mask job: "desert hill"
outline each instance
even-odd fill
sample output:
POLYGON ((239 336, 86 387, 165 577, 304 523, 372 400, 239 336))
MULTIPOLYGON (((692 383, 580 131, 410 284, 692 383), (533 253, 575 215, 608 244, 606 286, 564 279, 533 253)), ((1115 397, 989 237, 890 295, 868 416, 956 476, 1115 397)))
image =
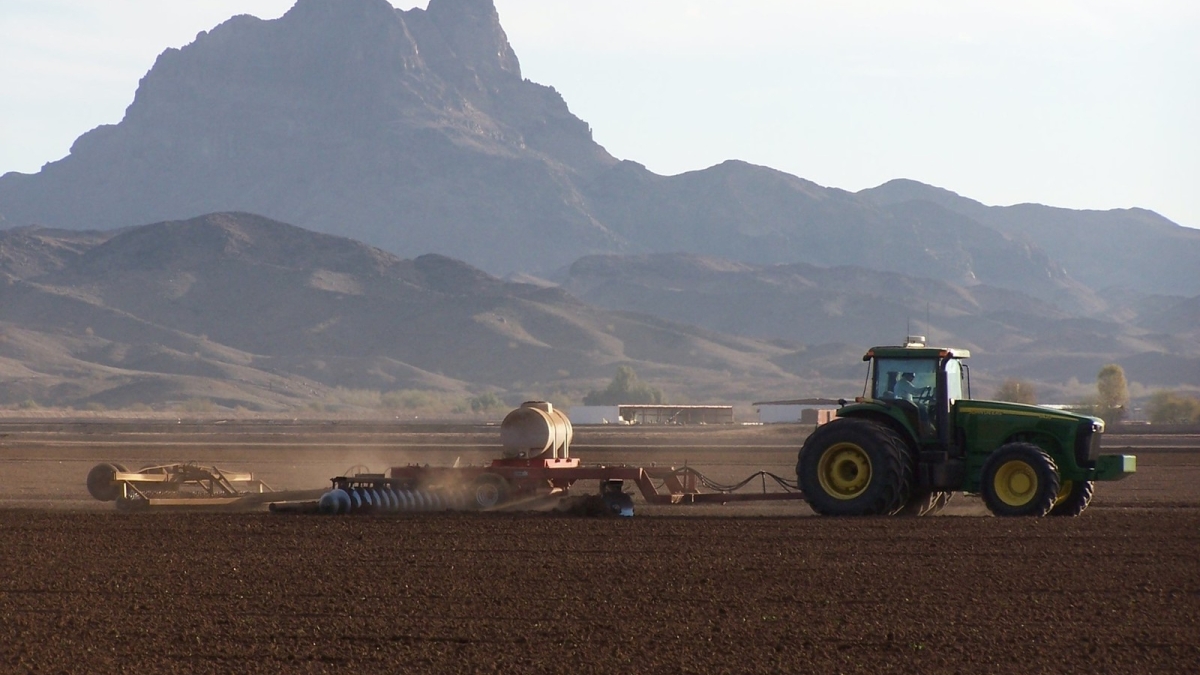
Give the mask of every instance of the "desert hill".
POLYGON ((1039 207, 989 208, 921 184, 897 183, 856 194, 824 187, 769 168, 733 161, 676 176, 658 176, 634 161, 619 161, 593 141, 590 129, 552 88, 525 80, 492 0, 430 0, 428 9, 397 10, 384 0, 301 0, 279 20, 235 16, 181 49, 167 49, 143 79, 123 121, 84 133, 67 156, 32 175, 10 173, 0 178, 0 216, 4 225, 94 230, 193 217, 212 212, 242 211, 358 240, 407 258, 433 252, 465 261, 491 274, 548 274, 589 254, 686 252, 752 263, 866 267, 966 286, 978 284, 1020 292, 1073 311, 1106 312, 1094 292, 1117 285, 1141 293, 1189 296, 1200 293, 1200 235, 1145 211, 1085 212, 1039 207))
POLYGON ((0 233, 0 270, 6 281, 0 288, 0 376, 5 380, 1 404, 32 400, 43 404, 114 407, 201 398, 256 409, 281 409, 320 399, 335 386, 383 391, 428 390, 461 395, 493 391, 515 399, 556 393, 576 397, 611 378, 617 364, 629 364, 680 398, 707 396, 750 400, 763 391, 792 391, 802 383, 770 360, 797 348, 730 336, 629 312, 598 310, 555 288, 503 281, 458 261, 434 254, 406 260, 351 240, 315 233, 253 215, 233 213, 123 229, 114 233, 67 233, 21 230, 0 233))

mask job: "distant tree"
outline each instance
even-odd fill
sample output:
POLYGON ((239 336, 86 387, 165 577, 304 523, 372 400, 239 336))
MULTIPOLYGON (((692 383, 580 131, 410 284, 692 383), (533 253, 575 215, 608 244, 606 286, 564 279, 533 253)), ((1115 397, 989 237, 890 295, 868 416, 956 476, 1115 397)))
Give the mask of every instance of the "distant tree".
POLYGON ((1145 407, 1151 423, 1158 424, 1185 423, 1195 423, 1200 422, 1200 399, 1180 394, 1173 391, 1162 390, 1154 393, 1145 407))
POLYGON ((636 373, 631 367, 623 365, 619 367, 615 376, 606 389, 590 391, 583 399, 584 405, 654 404, 660 404, 664 402, 664 396, 661 390, 638 381, 636 373))
POLYGON ((1097 376, 1097 387, 1099 414, 1107 422, 1115 422, 1121 419, 1129 402, 1128 386, 1123 368, 1117 364, 1108 364, 1101 368, 1097 376))
POLYGON ((995 400, 1024 404, 1036 405, 1037 401, 1036 391, 1033 385, 1027 381, 1011 378, 1005 380, 998 389, 995 394, 995 400))
POLYGON ((493 392, 488 392, 469 398, 468 403, 472 412, 483 412, 495 408, 504 407, 504 402, 498 395, 493 392))

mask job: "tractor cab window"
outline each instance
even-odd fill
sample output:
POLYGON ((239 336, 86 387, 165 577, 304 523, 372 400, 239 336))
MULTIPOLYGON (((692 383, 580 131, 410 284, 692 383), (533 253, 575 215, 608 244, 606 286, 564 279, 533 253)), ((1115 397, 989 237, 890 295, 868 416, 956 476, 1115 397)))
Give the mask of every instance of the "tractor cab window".
POLYGON ((931 406, 936 388, 935 362, 931 360, 893 359, 878 359, 876 363, 873 398, 887 400, 903 400, 927 409, 931 406))
POLYGON ((937 389, 937 362, 932 359, 881 359, 876 360, 874 384, 874 398, 890 402, 906 411, 917 433, 922 437, 936 436, 934 403, 937 389))

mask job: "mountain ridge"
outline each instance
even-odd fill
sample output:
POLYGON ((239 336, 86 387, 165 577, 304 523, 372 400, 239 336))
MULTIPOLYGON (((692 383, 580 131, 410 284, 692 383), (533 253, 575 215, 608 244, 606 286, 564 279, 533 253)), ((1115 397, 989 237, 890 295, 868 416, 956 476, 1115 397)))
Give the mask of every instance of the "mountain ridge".
POLYGON ((1183 227, 1148 209, 1074 210, 1029 203, 1006 206, 988 206, 948 190, 905 179, 897 179, 857 193, 880 205, 894 205, 909 202, 932 203, 1008 234, 1019 237, 1045 250, 1053 250, 1073 277, 1097 290, 1105 290, 1115 287, 1129 287, 1152 293, 1186 295, 1200 294, 1200 274, 1180 274, 1200 259, 1200 230, 1183 227))
POLYGON ((0 231, 0 406, 30 400, 51 405, 116 407, 202 399, 230 408, 290 410, 327 400, 338 391, 418 391, 463 398, 490 391, 513 403, 536 397, 573 401, 605 383, 619 365, 630 365, 678 402, 746 402, 768 398, 853 395, 861 386, 861 353, 872 344, 895 343, 908 325, 928 332, 930 339, 976 350, 974 381, 986 390, 1004 376, 1032 380, 1050 400, 1071 400, 1104 363, 1121 362, 1135 387, 1200 386, 1200 318, 1195 312, 1197 299, 1127 297, 1129 320, 1082 318, 1014 291, 981 285, 966 287, 897 273, 804 264, 760 265, 688 254, 609 255, 580 258, 556 286, 502 280, 457 260, 431 253, 408 260, 367 245, 248 214, 220 213, 102 233, 42 230, 0 231))

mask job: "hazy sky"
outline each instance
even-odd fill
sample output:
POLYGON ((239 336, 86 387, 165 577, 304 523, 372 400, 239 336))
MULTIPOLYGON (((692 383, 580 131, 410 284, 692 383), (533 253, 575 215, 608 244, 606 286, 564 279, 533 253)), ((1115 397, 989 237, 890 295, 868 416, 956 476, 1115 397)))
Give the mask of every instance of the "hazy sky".
MULTIPOLYGON (((900 176, 934 184, 992 205, 1032 202, 1075 208, 1146 207, 1187 226, 1200 227, 1200 4, 1191 0, 1040 0, 970 1, 820 0, 496 0, 501 19, 528 78, 555 87, 611 153, 667 175, 697 169, 731 158, 771 166, 825 185, 856 191, 900 176)), ((141 77, 164 48, 181 46, 235 13, 275 19, 294 0, 217 0, 198 2, 136 0, 0 0, 0 171, 32 171, 65 155, 74 139, 91 127, 120 121, 141 77)), ((426 3, 393 2, 403 10, 426 3)))

